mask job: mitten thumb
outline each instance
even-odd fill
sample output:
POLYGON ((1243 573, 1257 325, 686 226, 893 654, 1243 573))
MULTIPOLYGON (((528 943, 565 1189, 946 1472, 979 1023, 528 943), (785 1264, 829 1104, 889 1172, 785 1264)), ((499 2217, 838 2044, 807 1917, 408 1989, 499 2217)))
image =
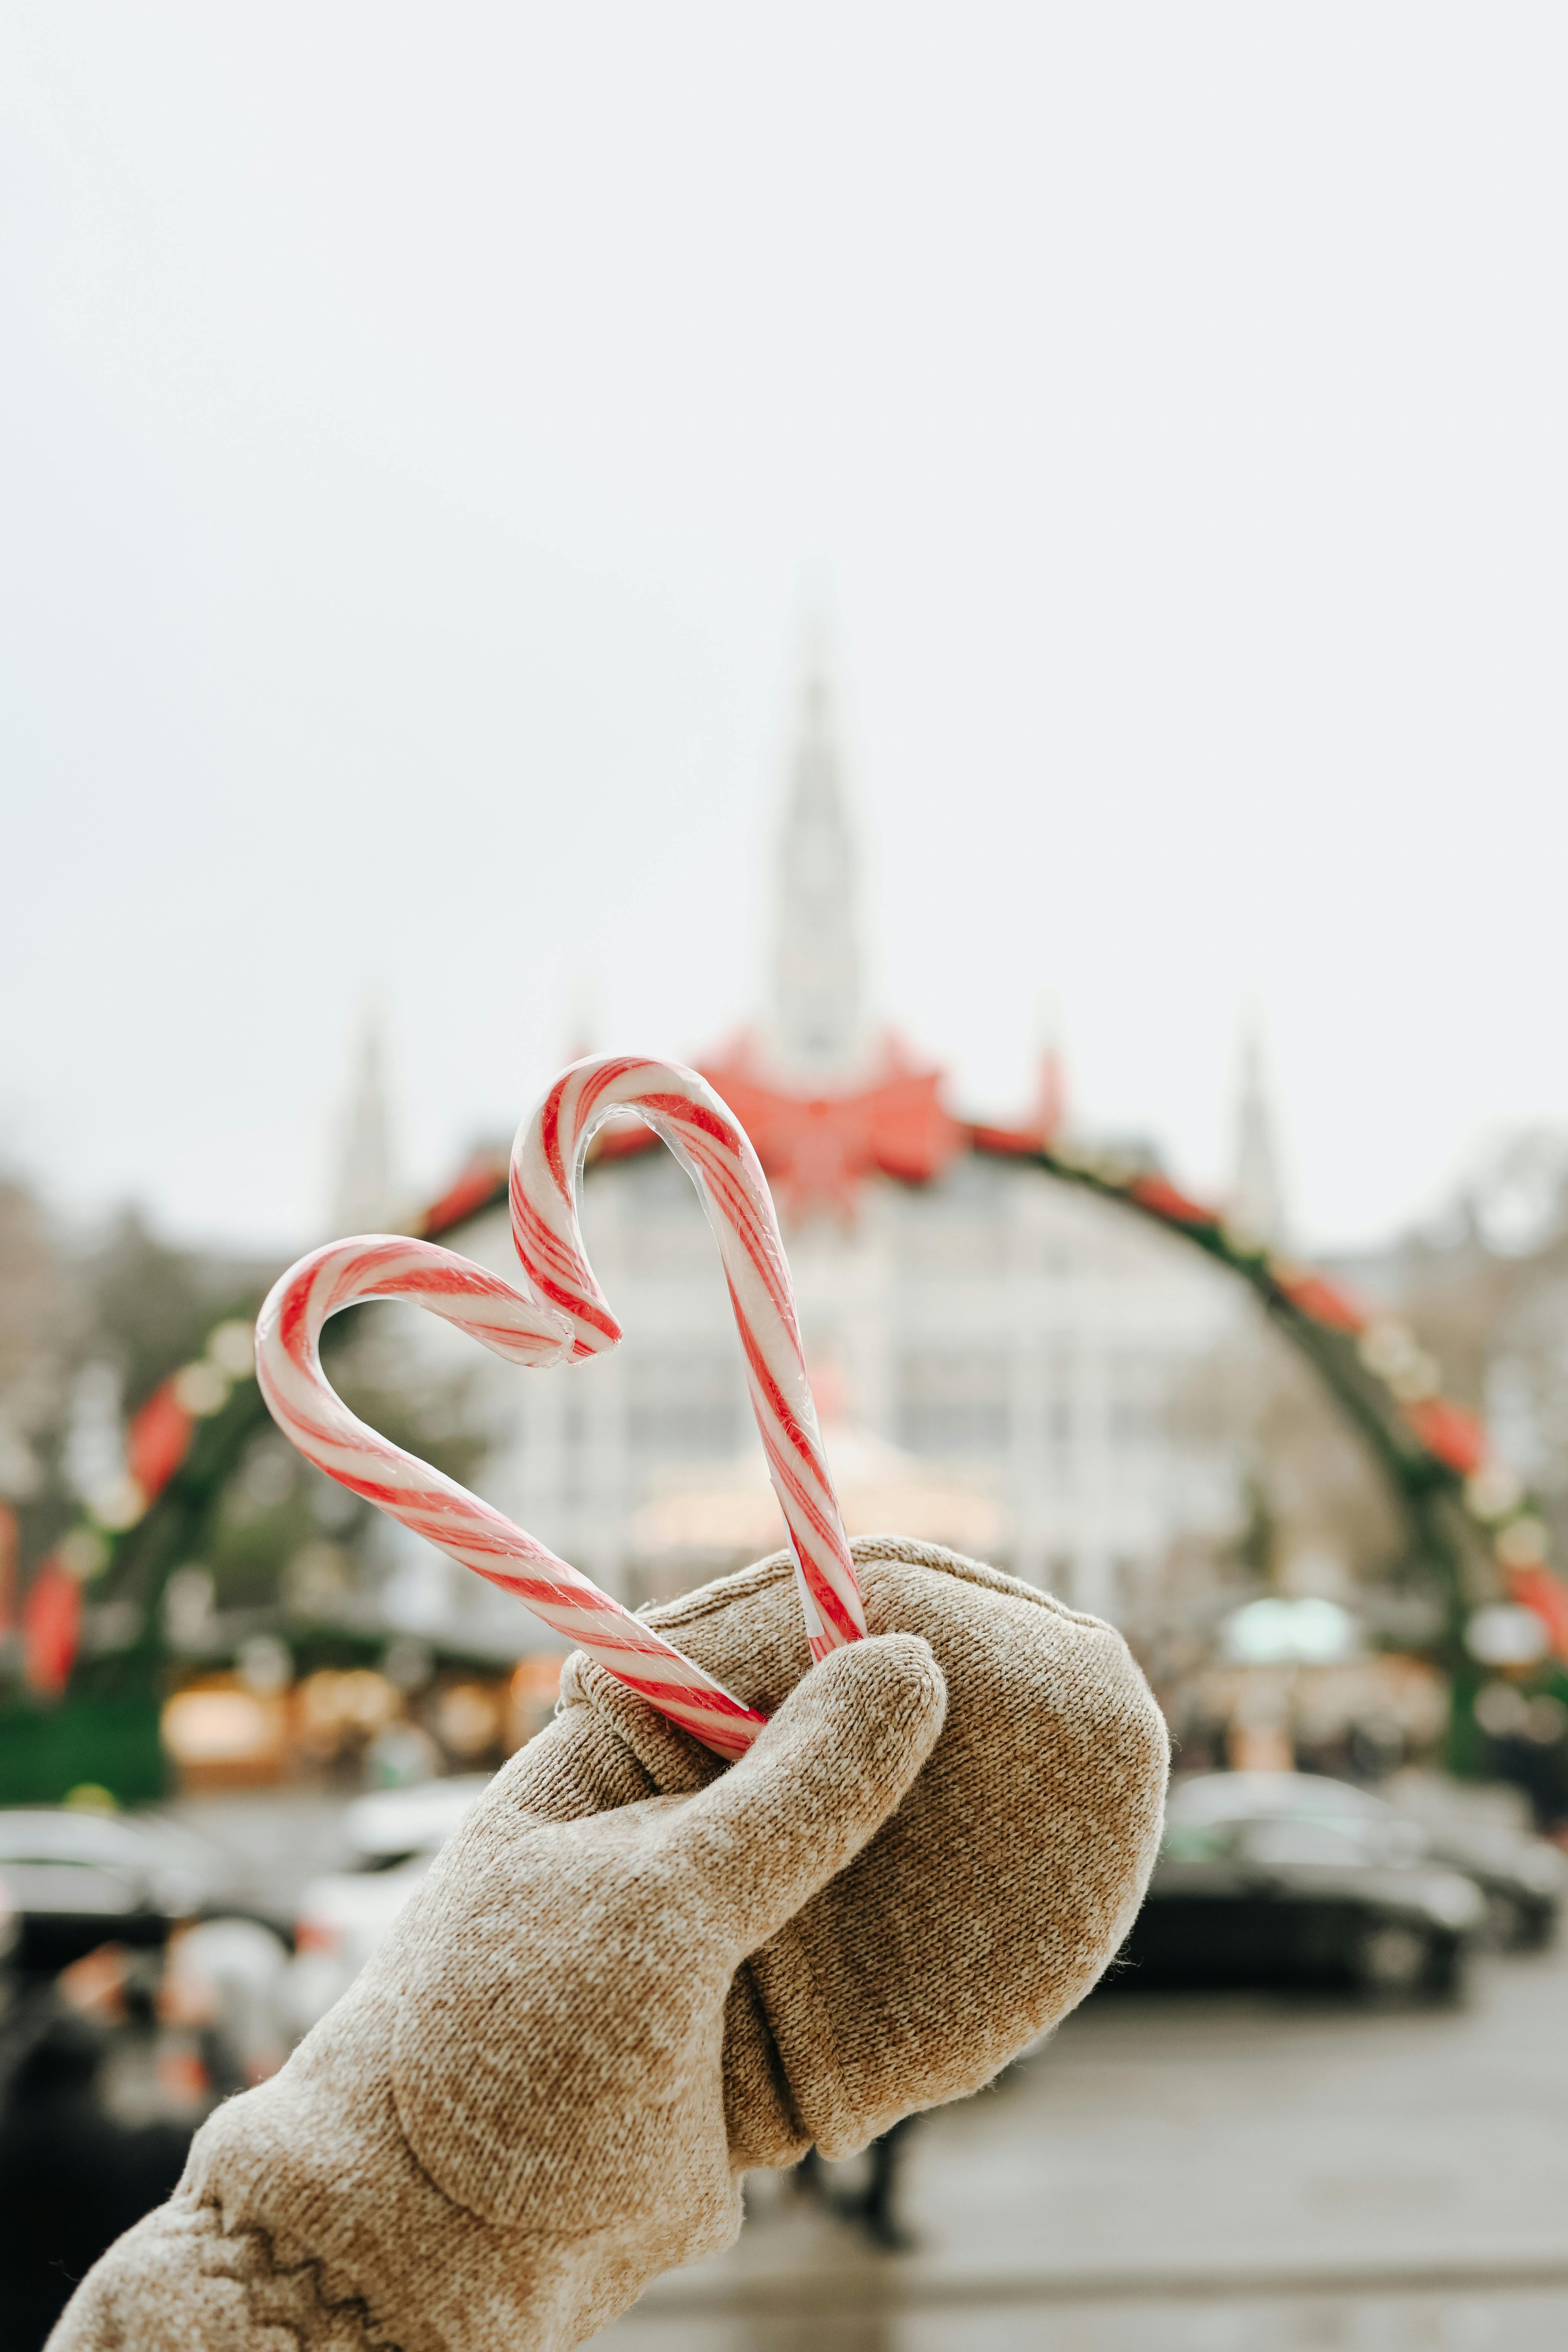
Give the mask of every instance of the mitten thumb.
POLYGON ((740 1958, 765 1942, 861 1850, 904 1798, 938 1738, 948 1699, 942 1672, 924 1638, 900 1632, 837 1649, 801 1680, 748 1752, 710 1787, 672 1811, 668 1831, 710 1914, 710 1926, 740 1958))

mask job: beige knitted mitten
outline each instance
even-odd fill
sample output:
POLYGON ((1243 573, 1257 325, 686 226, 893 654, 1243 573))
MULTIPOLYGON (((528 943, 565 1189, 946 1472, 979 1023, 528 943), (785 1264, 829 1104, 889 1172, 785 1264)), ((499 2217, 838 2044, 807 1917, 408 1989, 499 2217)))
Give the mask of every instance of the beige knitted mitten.
MULTIPOLYGON (((738 2166, 788 2165, 814 2143, 830 2157, 852 2153, 904 2115, 974 2091, 1087 1994, 1122 1942, 1142 1897, 1159 1841, 1168 1767, 1167 1730, 1142 1675, 1115 1629, 980 1562, 900 1537, 868 1537, 851 1545, 871 1633, 912 1630, 928 1640, 945 1675, 950 1703, 942 1736, 906 1801, 863 1853, 738 1972, 726 2026, 725 2074, 732 2156, 738 2166)), ((646 1613, 669 1640, 748 1704, 772 1715, 810 1664, 788 1554, 784 1553, 646 1613)), ((563 1748, 561 1803, 615 1804, 639 1764, 638 1790, 699 1787, 721 1768, 579 1653, 563 1675, 563 1748)))
POLYGON ((581 1657, 568 1669, 563 1715, 503 1771, 366 1972, 272 2082, 221 2108, 197 2137, 181 2189, 89 2273, 61 2322, 51 2352, 550 2352, 592 2335, 663 2270, 721 2247, 740 2225, 736 2175, 748 2165, 788 2162, 815 2138, 830 2154, 859 2146, 900 2115, 973 2088, 1087 1991, 1126 1931, 1152 1864, 1166 1772, 1163 1726, 1120 1636, 1010 1579, 928 1547, 881 1538, 855 1546, 872 1635, 809 1673, 788 1561, 781 1556, 654 1613, 677 1643, 774 1718, 752 1752, 729 1770, 581 1657))

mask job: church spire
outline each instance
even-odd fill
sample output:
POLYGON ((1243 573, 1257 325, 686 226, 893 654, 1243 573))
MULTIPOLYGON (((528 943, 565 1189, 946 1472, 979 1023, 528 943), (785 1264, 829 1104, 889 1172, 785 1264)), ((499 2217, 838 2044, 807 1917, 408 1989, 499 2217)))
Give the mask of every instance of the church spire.
POLYGON ((1286 1224, 1277 1137, 1266 1078, 1261 1042, 1256 1025, 1249 1024, 1243 1039, 1241 1078, 1237 1111, 1236 1162, 1230 1205, 1230 1221, 1239 1234, 1254 1244, 1274 1248, 1283 1244, 1286 1224))
POLYGON ((383 1024, 374 1009, 364 1020, 355 1076, 342 1123, 332 1211, 333 1234, 346 1235, 384 1230, 399 1214, 392 1156, 383 1024))
POLYGON ((832 730, 824 665, 817 655, 808 667, 782 842, 770 1044, 782 1069, 792 1076, 833 1077, 852 1067, 861 1043, 861 968, 857 920, 858 860, 843 800, 837 751, 832 730))

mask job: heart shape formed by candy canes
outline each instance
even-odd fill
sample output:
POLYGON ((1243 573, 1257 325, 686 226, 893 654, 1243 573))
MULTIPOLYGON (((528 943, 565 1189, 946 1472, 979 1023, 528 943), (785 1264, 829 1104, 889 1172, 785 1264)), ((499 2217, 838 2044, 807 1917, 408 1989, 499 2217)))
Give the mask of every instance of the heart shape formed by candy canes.
POLYGON ((536 1294, 569 1319, 574 1359, 614 1346, 622 1334, 585 1257, 577 1217, 576 1177, 592 1134, 616 1113, 635 1112, 662 1139, 692 1178, 718 1244, 742 1347, 752 1408, 788 1531, 813 1659, 865 1633, 865 1619, 850 1553, 822 1444, 799 1332, 790 1274, 765 1178, 746 1132, 708 1083, 685 1066, 605 1055, 578 1062, 559 1077, 519 1133, 511 1160, 510 1198, 514 1245, 536 1294))
POLYGON ((329 1316, 364 1299, 399 1297, 428 1307, 512 1363, 541 1367, 586 1358, 614 1345, 621 1332, 585 1260, 575 1209, 575 1182, 591 1134, 609 1116, 635 1111, 668 1143, 695 1181, 721 1249, 760 1432, 789 1532, 812 1657, 865 1633, 863 1610, 810 1396, 787 1265, 764 1178, 744 1131, 703 1079, 679 1065, 602 1056, 575 1065, 556 1081, 516 1139, 510 1182, 514 1241, 539 1300, 458 1255, 416 1240, 369 1235, 327 1244, 299 1261, 268 1294, 257 1326, 258 1381, 278 1425, 316 1466, 518 1599, 675 1721, 725 1758, 744 1752, 765 1719, 503 1515, 360 1422, 335 1393, 320 1365, 319 1335, 329 1316))

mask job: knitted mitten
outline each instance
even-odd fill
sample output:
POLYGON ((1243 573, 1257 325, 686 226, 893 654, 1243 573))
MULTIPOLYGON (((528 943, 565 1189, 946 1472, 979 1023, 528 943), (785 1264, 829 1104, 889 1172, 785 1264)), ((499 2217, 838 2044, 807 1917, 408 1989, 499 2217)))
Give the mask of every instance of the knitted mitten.
POLYGON ((571 1662, 558 1720, 504 1769, 358 1982, 271 2083, 223 2106, 198 2135, 180 2190, 89 2273, 60 2324, 53 2352, 193 2351, 486 2352, 581 2343, 666 2269, 717 2249, 739 2228, 738 2172, 791 2160, 814 2140, 831 2155, 858 2147, 903 2113, 973 2089, 1086 1992, 1126 1932, 1153 1858, 1167 1759, 1161 1718, 1119 1635, 1016 1581, 931 1548, 881 1538, 855 1546, 873 1639, 836 1653, 811 1675, 786 1556, 650 1613, 679 1645, 773 1720, 748 1756, 727 1769, 585 1659, 571 1662))
MULTIPOLYGON (((899 1811, 856 1861, 738 1971, 729 2010, 724 2067, 733 2160, 740 2168, 791 2164, 813 2143, 830 2158, 853 2153, 904 2115, 972 2093, 1086 1996, 1121 1945, 1142 1898, 1161 1834, 1168 1763, 1167 1730, 1144 1678, 1116 1630, 981 1563, 907 1538, 874 1536, 851 1545, 871 1633, 916 1631, 929 1642, 947 1680, 948 1717, 936 1749, 899 1811)), ((746 1703, 772 1715, 810 1665, 789 1555, 784 1552, 645 1614, 669 1640, 746 1703)), ((563 1802, 624 1803, 620 1790, 701 1787, 724 1768, 579 1652, 563 1675, 563 1802)))

